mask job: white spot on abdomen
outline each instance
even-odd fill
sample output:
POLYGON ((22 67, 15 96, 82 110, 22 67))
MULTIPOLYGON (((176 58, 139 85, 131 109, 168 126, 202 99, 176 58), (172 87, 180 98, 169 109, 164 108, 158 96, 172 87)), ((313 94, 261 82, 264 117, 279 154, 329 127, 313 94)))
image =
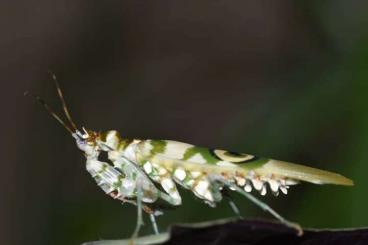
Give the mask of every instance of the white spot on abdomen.
POLYGON ((161 180, 161 184, 165 191, 169 193, 171 192, 171 188, 172 190, 175 186, 174 182, 169 178, 165 178, 161 180))
POLYGON ((192 171, 191 173, 190 171, 191 177, 195 178, 198 178, 202 173, 198 171, 192 171))
POLYGON ((199 181, 198 182, 194 188, 197 193, 202 196, 204 195, 209 186, 209 185, 208 181, 201 180, 199 181))
POLYGON ((207 162, 200 153, 197 153, 195 154, 187 160, 190 162, 203 164, 207 163, 207 162))
POLYGON ((184 143, 174 141, 170 141, 168 140, 165 148, 165 152, 164 153, 166 157, 176 159, 181 159, 183 158, 185 153, 189 148, 193 147, 192 145, 184 143))
POLYGON ((178 179, 179 181, 183 181, 184 180, 186 176, 186 172, 182 169, 181 168, 177 168, 174 173, 174 177, 178 179))
POLYGON ((166 168, 162 167, 159 167, 158 172, 159 176, 160 174, 161 176, 166 174, 167 172, 166 168))
POLYGON ((216 165, 226 167, 239 167, 237 165, 226 161, 220 161, 216 163, 216 165))
POLYGON ((146 162, 143 166, 144 170, 147 174, 150 174, 152 171, 152 164, 150 162, 146 162))

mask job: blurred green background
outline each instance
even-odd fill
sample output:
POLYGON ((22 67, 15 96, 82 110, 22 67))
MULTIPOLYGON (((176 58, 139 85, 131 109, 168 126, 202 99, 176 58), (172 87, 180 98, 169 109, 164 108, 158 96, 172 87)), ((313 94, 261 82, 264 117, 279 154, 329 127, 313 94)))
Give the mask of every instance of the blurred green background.
MULTIPOLYGON (((91 0, 55 1, 9 1, 1 2, 0 72, 3 95, 3 148, 6 153, 2 162, 3 197, 1 203, 1 244, 78 244, 91 240, 124 238, 130 235, 136 222, 136 211, 133 206, 121 204, 104 195, 85 170, 84 159, 71 138, 37 103, 22 95, 26 89, 40 94, 55 108, 60 111, 60 105, 48 71, 52 70, 60 80, 73 115, 79 124, 95 130, 117 129, 124 137, 171 139, 199 145, 255 154, 307 165, 341 173, 355 180, 355 187, 323 186, 304 184, 293 187, 287 196, 261 198, 284 216, 307 227, 324 228, 368 226, 368 155, 367 151, 368 143, 368 3, 364 1, 194 1, 95 1, 91 0)), ((197 222, 229 217, 233 215, 226 201, 214 210, 195 199, 191 193, 182 190, 184 201, 182 206, 158 218, 160 229, 165 230, 171 224, 182 222, 197 222)), ((235 193, 233 198, 246 218, 272 218, 235 193)), ((148 219, 141 234, 152 233, 148 219)))

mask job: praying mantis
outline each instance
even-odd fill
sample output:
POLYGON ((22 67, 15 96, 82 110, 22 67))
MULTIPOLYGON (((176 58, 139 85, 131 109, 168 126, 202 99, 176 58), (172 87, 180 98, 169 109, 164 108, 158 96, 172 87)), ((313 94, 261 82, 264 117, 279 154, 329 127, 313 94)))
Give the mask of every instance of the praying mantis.
MULTIPOLYGON (((262 195, 266 195, 268 190, 274 195, 287 194, 290 187, 303 181, 315 184, 330 184, 352 186, 353 181, 339 174, 302 165, 241 153, 218 149, 207 148, 170 140, 138 139, 128 139, 123 137, 115 130, 103 132, 96 131, 77 126, 73 120, 67 106, 61 89, 55 75, 52 74, 66 120, 55 113, 52 109, 41 97, 30 94, 67 130, 74 139, 78 148, 84 155, 86 159, 86 169, 99 187, 109 196, 120 202, 136 205, 137 209, 137 223, 131 238, 136 238, 143 223, 143 212, 149 214, 155 233, 159 233, 155 217, 164 211, 158 203, 163 202, 167 205, 179 207, 182 203, 182 199, 177 187, 179 186, 190 191, 198 198, 211 207, 215 207, 222 199, 226 190, 234 191, 242 195, 261 208, 269 213, 282 223, 296 230, 298 235, 302 235, 303 231, 300 225, 287 220, 266 204, 251 194, 252 189, 257 191, 262 195), (107 154, 107 160, 100 159, 103 154, 107 154)), ((229 200, 230 205, 236 214, 240 216, 239 210, 233 202, 229 200)))

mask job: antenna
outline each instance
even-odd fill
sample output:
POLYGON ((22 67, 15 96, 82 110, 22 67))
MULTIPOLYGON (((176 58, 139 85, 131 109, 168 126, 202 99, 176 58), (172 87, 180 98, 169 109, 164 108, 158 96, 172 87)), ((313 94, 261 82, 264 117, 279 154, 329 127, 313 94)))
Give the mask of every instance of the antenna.
POLYGON ((55 74, 50 71, 49 70, 50 75, 51 75, 56 87, 60 100, 61 101, 64 113, 71 125, 75 132, 77 129, 76 125, 72 119, 72 118, 70 114, 64 98, 61 88, 55 74))
POLYGON ((66 124, 52 109, 40 96, 34 95, 28 91, 27 91, 23 93, 25 94, 23 95, 27 96, 31 96, 32 97, 40 103, 50 114, 52 116, 62 125, 63 125, 65 129, 66 129, 72 134, 74 133, 72 129, 68 126, 66 124))

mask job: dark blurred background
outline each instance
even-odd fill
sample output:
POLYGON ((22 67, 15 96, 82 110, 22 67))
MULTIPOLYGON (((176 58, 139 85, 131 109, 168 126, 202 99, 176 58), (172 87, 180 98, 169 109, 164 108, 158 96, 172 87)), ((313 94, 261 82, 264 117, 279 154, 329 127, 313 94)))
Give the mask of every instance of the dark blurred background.
MULTIPOLYGON (((301 185, 292 188, 289 195, 277 197, 269 196, 262 198, 286 217, 307 227, 324 228, 368 226, 368 152, 368 28, 368 3, 364 1, 194 1, 103 1, 85 0, 61 1, 5 0, 0 3, 0 77, 2 85, 2 144, 3 154, 1 183, 3 193, 1 199, 0 244, 78 244, 90 240, 125 238, 130 235, 136 222, 136 211, 133 206, 121 204, 104 195, 85 170, 84 158, 77 149, 72 138, 31 98, 22 96, 25 89, 41 95, 57 110, 62 111, 48 70, 54 71, 61 83, 73 115, 79 124, 95 130, 117 129, 125 137, 169 139, 271 157, 338 172, 352 178, 357 186, 352 187, 301 185)), ((226 202, 213 209, 195 199, 191 193, 183 191, 184 205, 157 219, 162 231, 173 223, 206 221, 233 216, 226 202)), ((272 218, 235 193, 234 198, 245 217, 272 218)), ((152 232, 148 221, 141 234, 148 234, 152 232)))

